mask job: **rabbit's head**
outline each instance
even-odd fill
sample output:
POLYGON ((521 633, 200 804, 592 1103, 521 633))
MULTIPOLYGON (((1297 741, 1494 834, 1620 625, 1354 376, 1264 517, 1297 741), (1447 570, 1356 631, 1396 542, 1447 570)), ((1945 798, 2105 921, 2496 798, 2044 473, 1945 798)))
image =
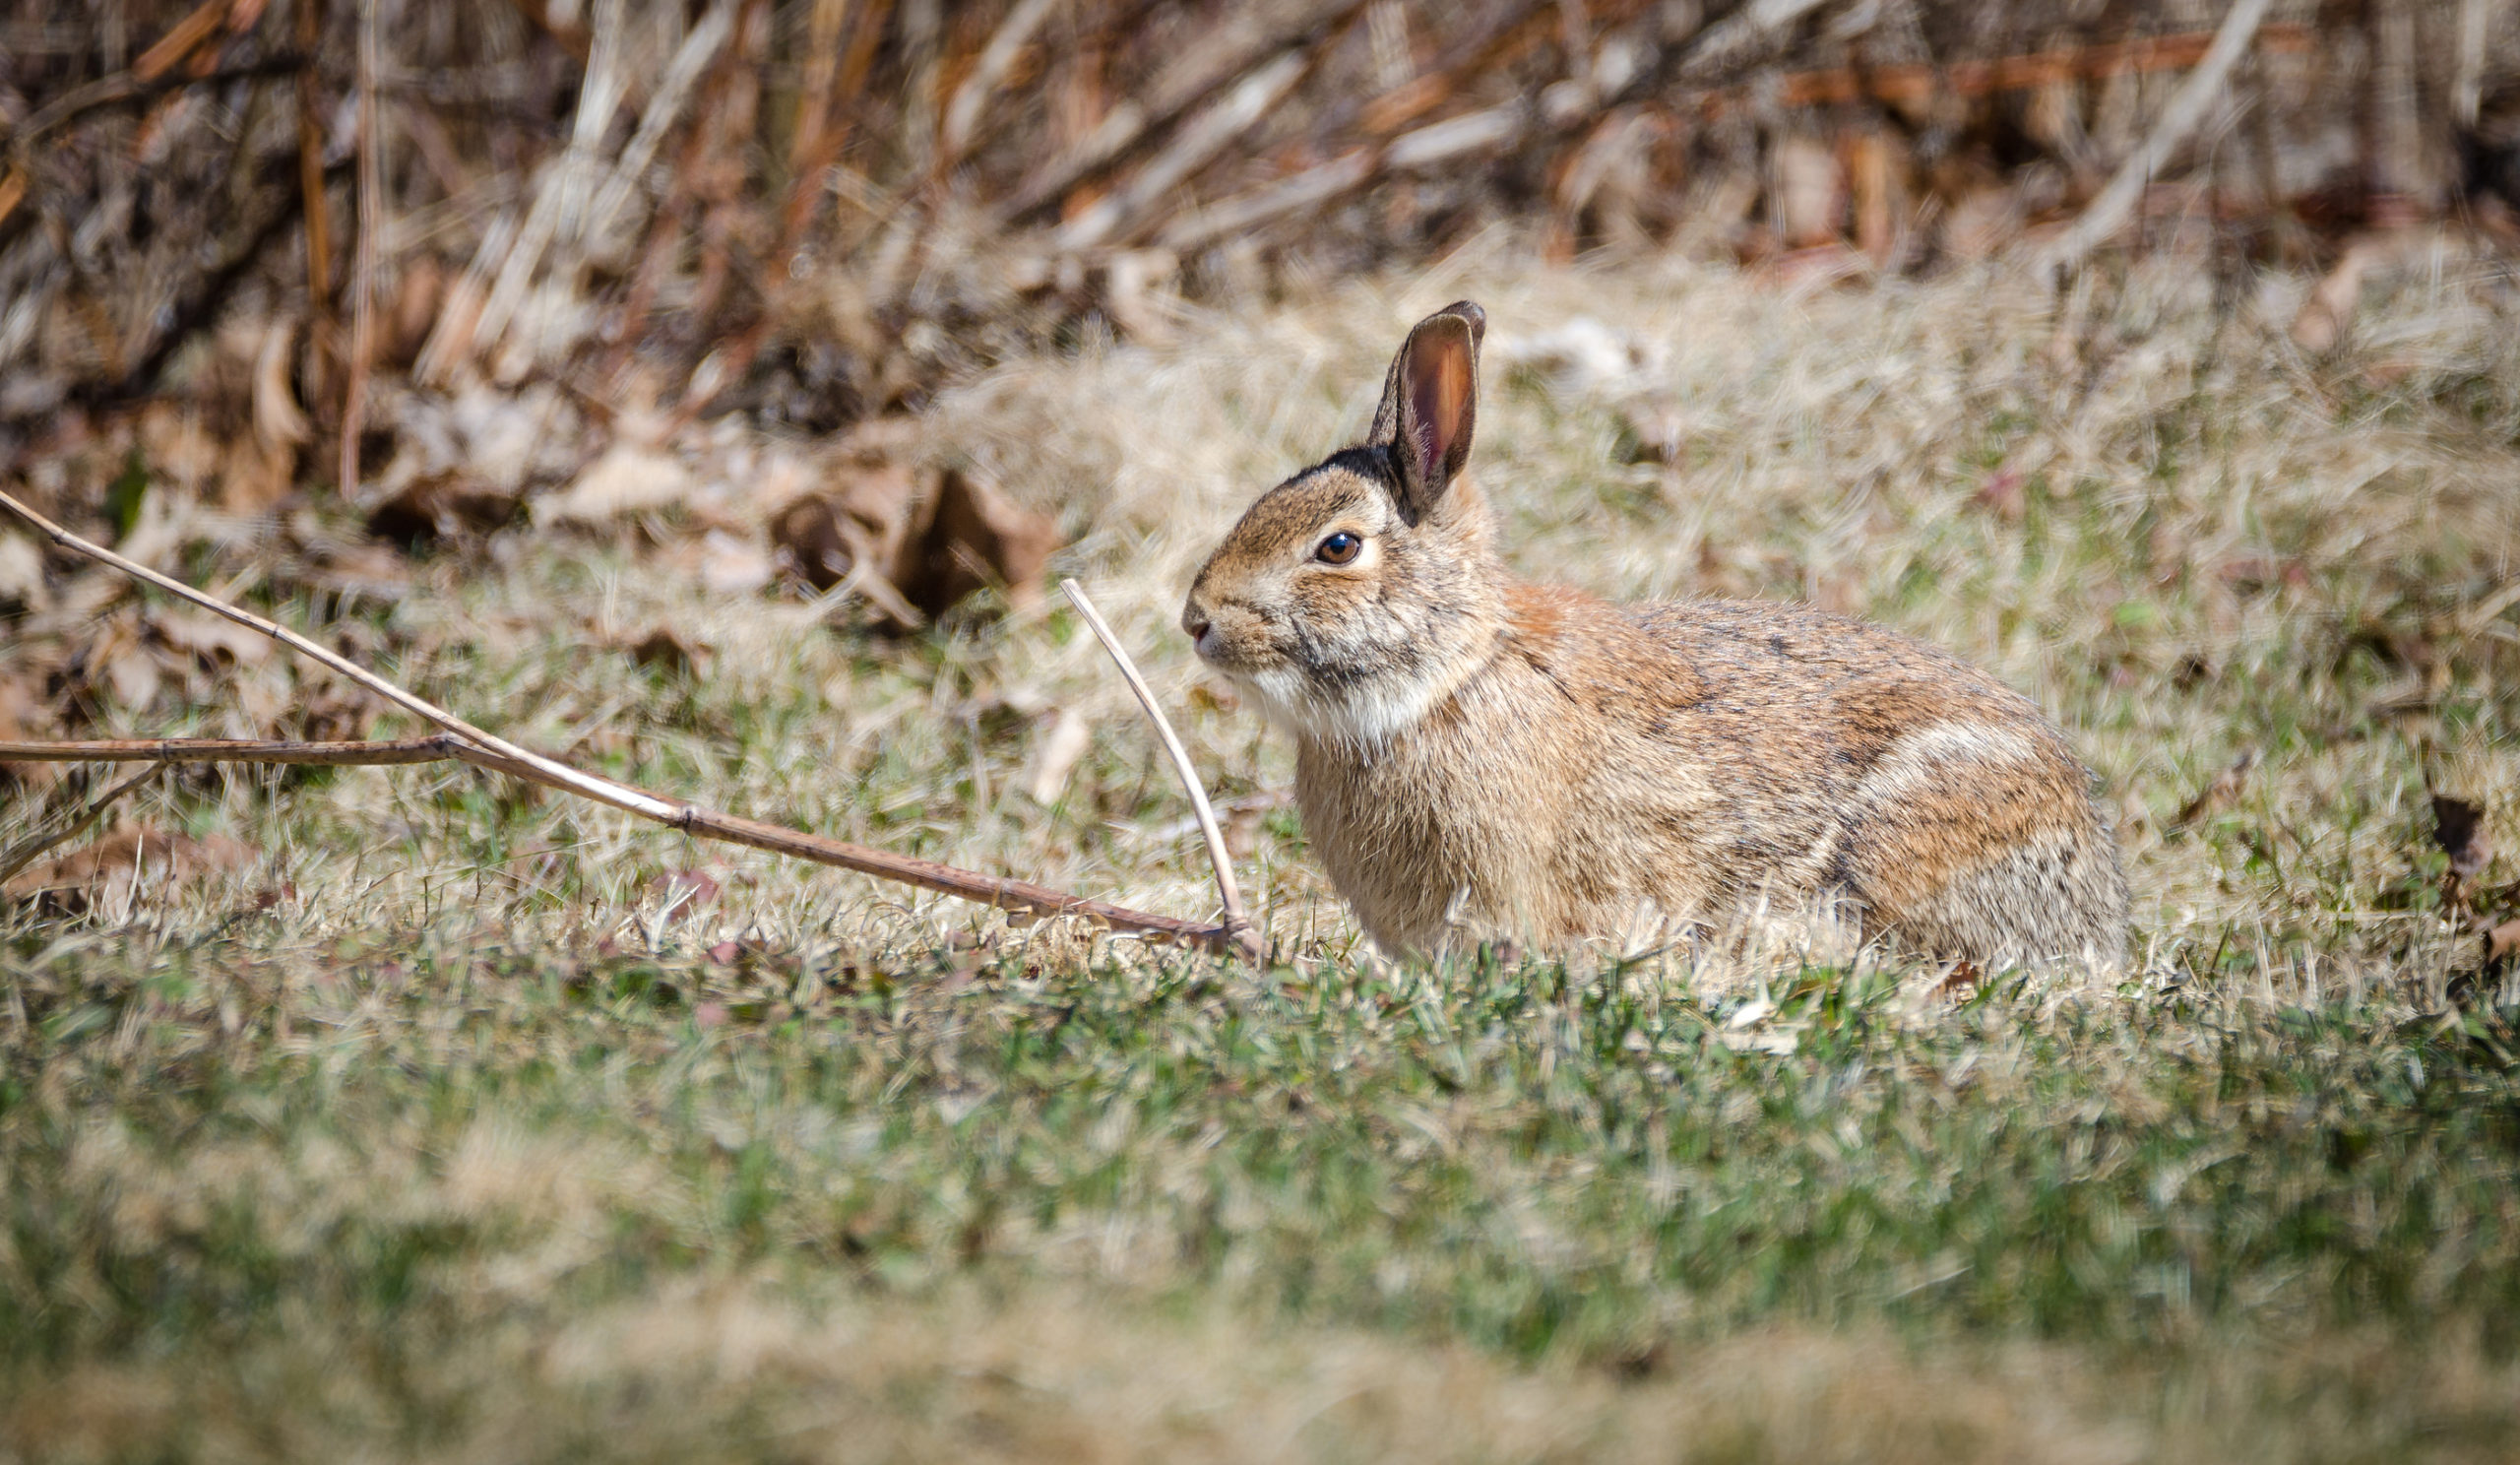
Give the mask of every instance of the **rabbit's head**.
POLYGON ((1372 746, 1415 723, 1472 672, 1492 647, 1502 612, 1503 578, 1493 555, 1486 507, 1463 473, 1472 443, 1483 311, 1463 300, 1415 326, 1392 363, 1368 439, 1292 478, 1259 498, 1203 565, 1187 599, 1181 622, 1203 659, 1254 692, 1272 718, 1311 735, 1372 746))

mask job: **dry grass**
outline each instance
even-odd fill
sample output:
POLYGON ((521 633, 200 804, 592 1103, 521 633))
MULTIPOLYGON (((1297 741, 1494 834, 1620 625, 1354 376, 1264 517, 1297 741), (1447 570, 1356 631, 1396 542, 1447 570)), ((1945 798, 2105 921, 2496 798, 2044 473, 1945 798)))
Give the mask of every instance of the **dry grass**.
MULTIPOLYGON (((1057 1289, 1007 1305, 962 1293, 911 1304, 876 1299, 799 1306, 788 1289, 756 1279, 681 1280, 628 1305, 593 1309, 548 1334, 496 1333, 442 1360, 421 1385, 448 1418, 386 1457, 432 1459, 1148 1461, 1746 1461, 2098 1465, 2244 1458, 2379 1459, 2410 1435, 2426 1437, 2430 1459, 2495 1459, 2518 1375, 2463 1347, 2432 1353, 2415 1369, 2372 1341, 2296 1349, 2278 1369, 2208 1365, 2174 1383, 2060 1348, 2022 1343, 1922 1349, 1868 1330, 1765 1329, 1659 1360, 1652 1376, 1505 1366, 1475 1351, 1330 1328, 1293 1335, 1217 1316, 1149 1316, 1057 1289)), ((246 1460, 378 1455, 375 1405, 344 1385, 336 1359, 359 1339, 317 1335, 271 1346, 235 1372, 121 1366, 83 1369, 17 1416, 34 1458, 68 1461, 139 1457, 176 1437, 196 1456, 246 1460)))
MULTIPOLYGON (((2502 273, 2447 250, 2381 287, 2343 352, 2307 360, 2283 336, 2303 280, 2223 291, 2191 261, 2095 275, 2062 299, 1996 273, 1800 295, 1696 266, 1543 271, 1491 239, 1400 287, 1352 283, 1280 304, 1182 313, 1168 347, 1084 346, 965 384, 927 419, 926 452, 975 458, 1076 534, 1068 556, 1173 701, 1192 753, 1228 796, 1285 786, 1289 749, 1197 679, 1173 619, 1190 568, 1249 495, 1360 429, 1388 350, 1418 313, 1468 293, 1494 321, 1478 466, 1524 570, 1616 595, 1798 595, 1935 638, 2031 690, 2074 731, 2122 809, 2144 979, 2115 993, 2005 989, 1957 1014, 1862 973, 1628 966, 1374 972, 1283 810, 1262 819, 1246 883, 1296 964, 1265 980, 761 859, 679 845, 626 819, 438 769, 202 778, 148 796, 150 814, 258 848, 249 868, 172 890, 140 882, 79 919, 7 914, 0 1383, 18 1458, 1295 1458, 1829 1460, 2491 1457, 2520 1407, 2503 1306, 2517 1287, 2508 1034, 2491 1000, 2438 1017, 2475 938, 2441 909, 2426 781, 2479 799, 2511 851, 2520 633, 2489 599, 2520 570, 2520 299, 2502 273), (1559 369, 1543 339, 1585 316, 1637 349, 1632 372, 1559 369), (2171 817, 2245 749, 2259 758, 2233 797, 2174 831, 2171 817), (712 905, 670 912, 659 876, 706 865, 724 888, 712 905), (1655 434, 1676 441, 1670 465, 1622 461, 1655 434)), ((367 630, 387 670, 502 732, 738 811, 1186 915, 1213 901, 1182 799, 1102 654, 1062 610, 962 619, 901 643, 803 622, 793 601, 705 594, 669 548, 542 537, 443 555, 367 630), (1090 749, 1047 808, 1027 796, 1050 707, 1092 719, 1090 749), (661 622, 716 650, 696 679, 639 667, 616 646, 661 622)))

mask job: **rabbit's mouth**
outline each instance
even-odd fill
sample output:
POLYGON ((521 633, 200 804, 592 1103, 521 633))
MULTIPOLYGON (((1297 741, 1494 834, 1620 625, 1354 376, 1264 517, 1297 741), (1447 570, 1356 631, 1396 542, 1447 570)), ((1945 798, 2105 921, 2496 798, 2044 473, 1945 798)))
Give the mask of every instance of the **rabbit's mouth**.
POLYGON ((1223 604, 1208 608, 1194 599, 1185 610, 1182 625, 1201 661, 1228 674, 1242 678, 1272 668, 1284 667, 1289 659, 1266 616, 1237 604, 1223 604))

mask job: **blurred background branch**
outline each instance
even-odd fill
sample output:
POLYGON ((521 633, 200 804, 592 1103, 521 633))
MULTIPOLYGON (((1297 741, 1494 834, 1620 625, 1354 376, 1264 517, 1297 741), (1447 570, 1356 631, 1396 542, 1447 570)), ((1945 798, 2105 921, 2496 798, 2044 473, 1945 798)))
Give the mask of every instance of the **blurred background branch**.
POLYGON ((1916 274, 2020 245, 2157 248, 2206 232, 2242 255, 2341 260, 2359 231, 2454 215, 2503 234, 2520 164, 2520 8, 2497 0, 2274 4, 2167 142, 2154 128, 2229 8, 2175 3, 1936 4, 1922 0, 1606 0, 1432 7, 1396 0, 452 0, 117 1, 118 27, 87 25, 88 5, 18 0, 1 23, 0 463, 96 425, 60 414, 207 390, 218 327, 291 336, 285 384, 330 440, 283 478, 357 487, 370 379, 386 412, 398 392, 550 376, 606 402, 635 389, 691 416, 732 412, 821 432, 920 403, 956 374, 1085 330, 1160 334, 1168 301, 1434 256, 1498 221, 1531 229, 1553 254, 1677 249, 1729 256, 1801 281, 1916 274), (2085 207, 2154 141, 2104 218, 2085 207), (2214 166, 2248 138, 2249 166, 2214 166), (294 116, 274 89, 296 77, 294 116))

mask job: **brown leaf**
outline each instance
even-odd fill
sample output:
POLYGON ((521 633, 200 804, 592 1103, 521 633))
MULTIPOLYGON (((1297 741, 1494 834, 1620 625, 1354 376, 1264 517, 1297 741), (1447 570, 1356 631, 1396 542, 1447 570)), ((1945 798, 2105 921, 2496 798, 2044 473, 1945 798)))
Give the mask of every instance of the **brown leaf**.
POLYGON ((276 451, 294 449, 311 440, 311 426, 293 395, 289 375, 295 341, 295 323, 287 319, 271 323, 258 345, 251 377, 250 395, 254 436, 263 447, 276 451))
POLYGON ((391 328, 381 345, 380 363, 395 368, 407 367, 416 358, 438 317, 447 295, 446 271, 434 256, 422 254, 404 262, 398 293, 391 314, 391 328))
POLYGON ((1018 504, 977 473, 953 469, 944 474, 926 533, 918 540, 911 561, 893 581, 911 603, 933 617, 974 592, 993 586, 1002 590, 1012 605, 1038 605, 1044 591, 1047 560, 1059 543, 1055 522, 1018 504))
POLYGON ((1027 792, 1033 802, 1048 808, 1062 796, 1075 767, 1091 746, 1092 725, 1087 716, 1070 708, 1055 712, 1040 744, 1027 792))
POLYGON ((1974 497, 1975 502, 2007 523, 2020 522, 2026 511, 2026 478, 2020 471, 2007 464, 1990 473, 1974 497))
MULTIPOLYGON (((33 679, 28 676, 0 676, 0 740, 19 741, 37 740, 57 731, 54 720, 33 679)), ((50 788, 62 779, 62 765, 47 763, 0 763, 0 788, 13 783, 32 792, 50 788)))
POLYGON ((140 449, 151 470, 187 492, 197 491, 220 467, 222 455, 220 441, 207 428, 198 410, 159 400, 143 409, 139 421, 140 449))
POLYGON ((134 711, 146 710, 154 703, 163 683, 163 669, 154 652, 135 643, 125 643, 102 662, 104 679, 121 706, 134 711))
POLYGON ((462 473, 441 473, 416 478, 370 511, 365 528, 373 536, 415 550, 433 540, 487 533, 507 524, 517 506, 515 496, 462 473))
POLYGON ((42 553, 32 539, 12 533, 0 536, 0 603, 12 603, 30 609, 39 610, 49 607, 50 598, 45 579, 42 553))
MULTIPOLYGON (((822 484, 777 512, 771 520, 772 543, 790 569, 818 592, 830 591, 861 563, 888 582, 922 510, 933 501, 932 481, 922 493, 922 477, 913 465, 919 430, 914 418, 879 417, 860 424, 832 449, 822 468, 822 484)), ((880 603, 884 597, 880 589, 871 597, 880 603)))
POLYGON ((266 444, 258 435, 246 434, 232 438, 225 449, 219 475, 218 502, 229 513, 260 514, 275 508, 293 490, 299 451, 291 446, 266 444))
POLYGON ((1944 249, 1960 261, 1987 260, 2018 236, 2022 226, 2019 202, 2013 190, 2000 184, 1972 190, 1952 203, 1943 219, 1940 237, 1944 249))
POLYGON ((1229 806, 1221 822, 1221 831, 1228 855, 1236 860, 1248 860, 1257 850, 1259 835, 1266 812, 1264 807, 1244 802, 1229 806))
POLYGON ((1778 142, 1771 157, 1773 201, 1788 248, 1799 249, 1836 240, 1845 210, 1846 192, 1844 171, 1835 151, 1815 138, 1788 137, 1778 142))
POLYGON ((818 494, 799 499, 775 514, 770 523, 771 538, 789 569, 819 593, 839 585, 860 556, 860 548, 844 530, 842 518, 834 501, 818 494))
POLYGON ((266 913, 298 899, 298 891, 292 882, 284 880, 256 890, 245 904, 238 907, 235 914, 241 915, 266 913))
POLYGON ((777 563, 754 541, 715 527, 707 532, 697 553, 697 577, 705 590, 717 596, 743 596, 756 593, 777 578, 777 563))
POLYGON ((171 650, 198 661, 207 670, 258 665, 270 658, 276 644, 261 633, 206 611, 170 610, 153 614, 146 625, 149 636, 171 650))
POLYGON ((2489 966, 2520 959, 2520 918, 2515 918, 2491 928, 2484 933, 2485 959, 2489 966))
POLYGON ((920 507, 916 477, 905 464, 849 462, 833 469, 824 488, 792 502, 771 520, 772 541, 794 571, 818 592, 831 590, 862 561, 889 580, 920 507))
POLYGON ((1662 466, 1673 465, 1680 461, 1689 439, 1688 420, 1676 407, 1666 401, 1649 401, 1631 406, 1621 413, 1627 461, 1662 466))
POLYGON ((533 517, 537 526, 567 523, 601 524, 614 518, 665 508, 685 502, 699 482, 682 463, 668 454, 618 441, 559 493, 535 500, 533 517))
POLYGON ((650 882, 649 891, 657 897, 668 920, 686 917, 715 904, 721 893, 721 885, 714 876, 702 870, 673 870, 659 874, 650 882))
POLYGON ((2313 289, 2290 328, 2294 342, 2305 352, 2321 355, 2334 348, 2348 331, 2358 308, 2365 278, 2377 255, 2367 243, 2360 242, 2347 248, 2332 269, 2313 289))
POLYGON ((2208 814, 2222 810, 2234 802, 2244 789, 2247 775, 2257 759, 2257 749, 2249 748, 2243 750, 2234 762, 2191 799, 2174 816, 2169 827, 2173 830, 2183 829, 2208 814))
POLYGON ((412 571, 409 562, 393 548, 381 543, 345 544, 328 542, 310 545, 307 555, 296 565, 276 576, 336 596, 396 602, 410 589, 412 571))
POLYGON ((2485 808, 2476 802, 2436 793, 2431 796, 2436 823, 2434 833, 2435 844, 2449 857, 2450 870, 2462 880, 2474 879, 2492 859, 2492 848, 2484 824, 2485 808))
POLYGON ((715 651, 704 643, 687 642, 669 627, 660 626, 624 648, 638 666, 663 671, 672 677, 689 677, 704 669, 715 651))
POLYGON ((376 701, 370 693, 326 679, 309 687, 301 686, 281 725, 292 735, 306 741, 348 741, 366 738, 376 714, 376 701))
POLYGON ((202 841, 145 826, 126 824, 87 847, 20 872, 4 889, 9 898, 31 902, 49 915, 83 914, 99 898, 109 910, 133 900, 135 889, 147 896, 211 874, 240 868, 257 858, 256 850, 219 834, 202 841))

